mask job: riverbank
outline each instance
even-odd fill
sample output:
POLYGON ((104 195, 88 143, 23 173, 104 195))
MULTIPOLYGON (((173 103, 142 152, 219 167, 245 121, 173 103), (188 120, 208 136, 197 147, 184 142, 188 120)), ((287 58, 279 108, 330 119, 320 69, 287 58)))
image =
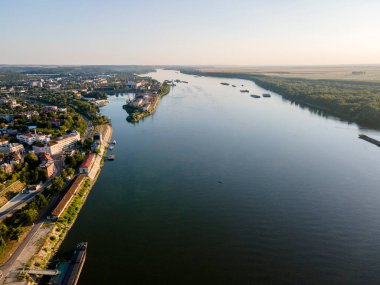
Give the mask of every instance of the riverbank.
POLYGON ((316 110, 321 111, 326 115, 334 116, 350 123, 355 123, 362 127, 380 129, 380 83, 376 82, 353 81, 341 80, 318 80, 299 78, 292 78, 269 76, 255 74, 216 72, 205 72, 189 69, 184 69, 180 72, 200 76, 206 76, 226 78, 236 78, 253 81, 260 87, 276 92, 284 98, 303 106, 316 110))
MULTIPOLYGON (((47 219, 42 222, 40 226, 27 245, 15 262, 13 269, 3 284, 15 282, 18 280, 33 281, 31 277, 21 271, 15 269, 25 268, 40 269, 46 269, 56 254, 69 231, 74 224, 80 211, 85 203, 92 188, 95 184, 100 173, 107 150, 109 144, 112 136, 112 125, 103 125, 98 127, 98 131, 103 134, 103 142, 95 159, 92 170, 85 178, 84 182, 77 191, 61 215, 56 221, 47 219)), ((77 179, 85 174, 81 174, 73 179, 77 179)))
POLYGON ((143 95, 141 99, 136 97, 134 101, 130 102, 122 107, 127 111, 129 115, 127 118, 127 122, 135 123, 150 115, 154 113, 158 105, 161 98, 166 95, 170 93, 170 86, 165 83, 160 86, 159 92, 158 90, 157 94, 152 93, 148 96, 147 94, 143 95), (144 100, 149 102, 144 104, 144 100))

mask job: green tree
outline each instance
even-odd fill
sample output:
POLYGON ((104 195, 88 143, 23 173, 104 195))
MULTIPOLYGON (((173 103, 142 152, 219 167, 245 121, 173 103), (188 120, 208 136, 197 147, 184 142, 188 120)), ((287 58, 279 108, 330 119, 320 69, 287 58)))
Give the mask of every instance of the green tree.
POLYGON ((33 153, 29 153, 25 156, 24 160, 26 164, 27 163, 29 165, 30 169, 34 170, 40 163, 39 164, 39 160, 37 156, 33 153))
POLYGON ((10 233, 9 238, 12 240, 18 240, 22 233, 23 233, 23 229, 19 226, 20 227, 10 228, 10 233))
POLYGON ((23 224, 30 224, 35 221, 38 217, 38 211, 36 209, 30 208, 31 209, 24 210, 22 211, 20 215, 21 215, 21 219, 23 222, 23 224))
POLYGON ((53 178, 53 183, 52 188, 53 192, 59 192, 63 190, 65 185, 65 182, 63 178, 59 176, 57 176, 53 178))

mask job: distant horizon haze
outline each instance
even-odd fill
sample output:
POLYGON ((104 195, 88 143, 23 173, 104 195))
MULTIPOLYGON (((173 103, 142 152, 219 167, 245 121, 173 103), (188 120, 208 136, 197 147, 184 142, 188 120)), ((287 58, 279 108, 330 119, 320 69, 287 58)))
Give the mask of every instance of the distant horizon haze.
POLYGON ((49 66, 53 67, 57 66, 62 67, 72 67, 79 66, 77 67, 94 66, 149 66, 161 68, 170 67, 185 67, 204 68, 208 67, 227 68, 286 68, 297 68, 308 67, 312 68, 325 67, 361 67, 359 66, 368 67, 373 66, 375 67, 380 66, 380 63, 361 63, 353 64, 349 63, 341 64, 314 64, 292 65, 288 64, 280 65, 271 65, 237 64, 202 64, 198 65, 190 64, 127 64, 90 64, 92 63, 84 64, 57 64, 51 63, 47 64, 31 63, 26 64, 18 63, 20 64, 4 63, 0 62, 0 66, 16 66, 25 67, 44 66, 48 67, 49 66))
POLYGON ((172 0, 160 1, 145 0, 137 1, 112 0, 108 1, 94 0, 73 1, 35 0, 0 1, 0 64, 19 65, 126 65, 255 66, 304 66, 359 65, 380 64, 380 18, 377 13, 380 9, 380 1, 370 0, 360 2, 353 0, 317 1, 303 0, 271 0, 267 1, 245 0, 232 1, 224 0, 185 0, 180 2, 172 0))

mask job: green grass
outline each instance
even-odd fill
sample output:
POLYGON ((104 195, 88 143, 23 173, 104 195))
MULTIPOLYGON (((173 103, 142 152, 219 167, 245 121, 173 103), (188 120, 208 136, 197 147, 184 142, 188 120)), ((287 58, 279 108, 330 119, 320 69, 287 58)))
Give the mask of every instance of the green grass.
POLYGON ((89 179, 86 179, 85 183, 84 184, 75 196, 69 206, 65 211, 61 217, 59 219, 59 223, 61 223, 67 226, 74 222, 78 214, 84 203, 84 202, 86 195, 85 195, 88 190, 89 190, 91 185, 89 179))

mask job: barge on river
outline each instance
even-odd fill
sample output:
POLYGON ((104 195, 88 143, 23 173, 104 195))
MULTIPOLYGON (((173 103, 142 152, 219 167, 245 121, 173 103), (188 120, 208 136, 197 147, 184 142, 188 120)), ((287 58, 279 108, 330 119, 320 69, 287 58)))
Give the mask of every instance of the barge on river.
POLYGON ((78 283, 81 272, 86 258, 87 242, 82 242, 77 245, 76 249, 72 258, 70 262, 70 264, 61 284, 64 285, 75 285, 78 283))
POLYGON ((360 133, 359 138, 369 142, 379 147, 380 147, 380 141, 372 138, 366 135, 362 134, 361 135, 360 133))

